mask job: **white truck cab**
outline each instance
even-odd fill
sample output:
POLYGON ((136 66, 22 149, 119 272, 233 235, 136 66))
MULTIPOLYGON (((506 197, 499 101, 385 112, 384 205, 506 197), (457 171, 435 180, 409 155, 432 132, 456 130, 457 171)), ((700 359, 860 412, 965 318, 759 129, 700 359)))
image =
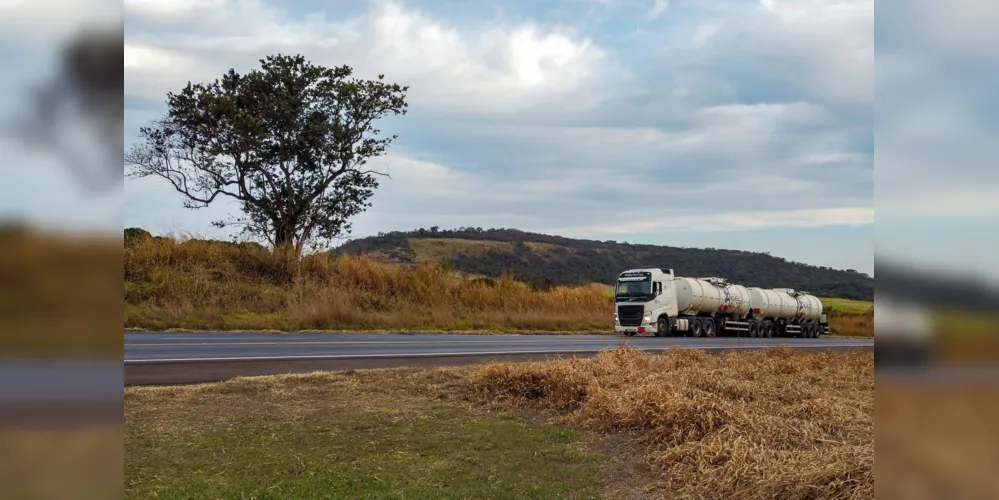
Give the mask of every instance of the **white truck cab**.
POLYGON ((615 314, 615 332, 631 335, 653 333, 664 335, 669 331, 670 325, 669 318, 676 318, 678 314, 674 283, 675 277, 672 269, 643 268, 628 270, 620 274, 616 283, 615 296, 616 307, 615 314))

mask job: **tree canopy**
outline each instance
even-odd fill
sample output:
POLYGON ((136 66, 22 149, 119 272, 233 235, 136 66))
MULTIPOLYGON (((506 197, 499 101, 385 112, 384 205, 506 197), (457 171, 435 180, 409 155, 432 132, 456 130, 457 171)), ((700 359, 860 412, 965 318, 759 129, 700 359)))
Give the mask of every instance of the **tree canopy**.
POLYGON ((383 137, 374 125, 379 118, 406 113, 405 86, 384 82, 384 74, 373 80, 355 79, 349 66, 325 67, 311 64, 301 55, 290 56, 278 54, 260 60, 261 67, 242 75, 231 69, 213 83, 189 83, 178 93, 168 93, 166 115, 140 130, 140 141, 125 154, 125 165, 129 176, 165 178, 182 196, 186 208, 203 208, 224 196, 238 201, 243 214, 213 224, 219 227, 240 227, 243 235, 263 239, 274 245, 293 247, 299 254, 304 246, 331 240, 350 231, 350 218, 364 211, 378 183, 376 176, 385 174, 366 166, 370 159, 384 154, 395 135, 383 137))

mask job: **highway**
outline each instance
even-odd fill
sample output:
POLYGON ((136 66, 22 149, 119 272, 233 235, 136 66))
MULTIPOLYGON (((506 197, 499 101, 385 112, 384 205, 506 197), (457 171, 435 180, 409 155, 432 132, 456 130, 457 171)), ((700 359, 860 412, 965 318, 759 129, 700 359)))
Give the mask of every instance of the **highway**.
POLYGON ((654 353, 673 346, 702 348, 714 353, 734 349, 755 349, 778 345, 785 345, 804 350, 873 348, 873 339, 820 338, 816 339, 751 338, 627 337, 618 335, 475 335, 439 334, 324 334, 206 333, 138 333, 124 332, 125 385, 193 383, 224 380, 238 376, 365 368, 464 364, 494 360, 519 361, 571 355, 588 356, 605 349, 627 344, 654 353))

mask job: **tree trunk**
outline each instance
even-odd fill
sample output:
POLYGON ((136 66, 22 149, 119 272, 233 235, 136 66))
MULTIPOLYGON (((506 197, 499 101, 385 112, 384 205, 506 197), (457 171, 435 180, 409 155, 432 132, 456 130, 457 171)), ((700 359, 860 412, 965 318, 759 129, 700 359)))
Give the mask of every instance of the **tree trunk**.
POLYGON ((285 222, 278 222, 274 224, 276 227, 274 241, 276 250, 280 250, 295 258, 298 257, 297 247, 295 243, 295 236, 293 228, 294 226, 285 222))

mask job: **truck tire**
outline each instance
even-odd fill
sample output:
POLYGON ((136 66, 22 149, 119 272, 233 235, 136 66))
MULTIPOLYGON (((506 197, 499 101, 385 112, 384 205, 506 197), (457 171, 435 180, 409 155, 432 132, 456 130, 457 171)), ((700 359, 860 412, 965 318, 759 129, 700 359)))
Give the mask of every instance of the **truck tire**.
POLYGON ((700 318, 693 318, 690 322, 690 330, 693 337, 701 337, 702 333, 702 324, 700 318))
POLYGON ((749 320, 748 325, 748 336, 751 338, 756 338, 759 334, 759 326, 757 320, 749 320))
POLYGON ((658 337, 664 337, 669 335, 670 328, 668 318, 665 316, 663 316, 658 319, 657 323, 657 327, 654 335, 658 337))
POLYGON ((761 337, 771 338, 773 336, 774 326, 772 322, 768 320, 765 320, 762 325, 761 333, 761 337))
POLYGON ((716 335, 715 327, 716 327, 715 321, 711 318, 706 318, 704 321, 704 327, 703 325, 704 333, 704 337, 715 337, 716 335))

